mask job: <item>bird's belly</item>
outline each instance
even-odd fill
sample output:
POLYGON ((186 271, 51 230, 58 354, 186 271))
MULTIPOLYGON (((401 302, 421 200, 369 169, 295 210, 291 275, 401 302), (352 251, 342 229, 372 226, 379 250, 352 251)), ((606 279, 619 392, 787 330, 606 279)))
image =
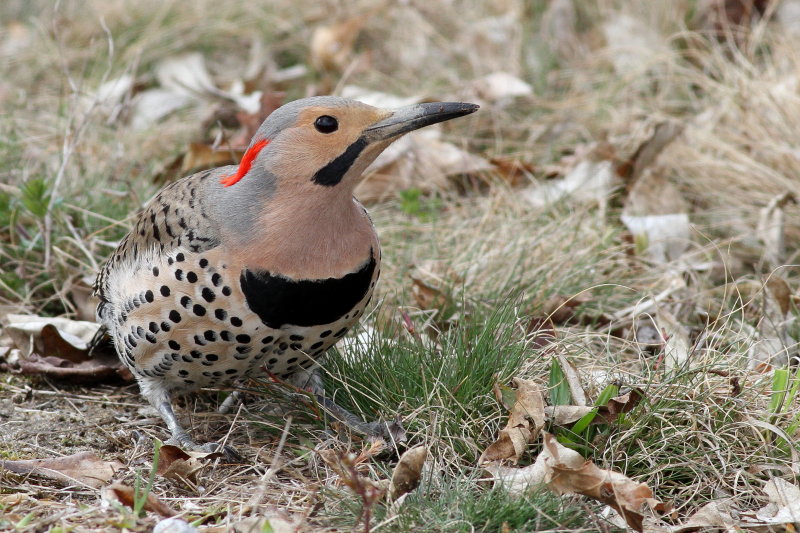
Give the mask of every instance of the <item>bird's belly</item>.
POLYGON ((226 383, 249 374, 261 367, 283 379, 313 365, 315 360, 340 339, 359 319, 371 296, 379 271, 374 258, 348 279, 339 283, 294 287, 276 277, 254 277, 248 283, 244 272, 236 272, 218 253, 191 254, 175 252, 157 261, 143 266, 129 279, 127 294, 119 296, 113 330, 119 355, 138 378, 158 378, 171 390, 178 392, 226 383), (285 290, 272 293, 274 299, 270 300, 269 287, 285 290))

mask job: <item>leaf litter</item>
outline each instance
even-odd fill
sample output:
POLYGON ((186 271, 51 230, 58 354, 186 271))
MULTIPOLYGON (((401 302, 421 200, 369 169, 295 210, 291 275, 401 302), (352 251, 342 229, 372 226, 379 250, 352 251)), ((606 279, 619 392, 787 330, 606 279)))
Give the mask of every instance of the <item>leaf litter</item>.
MULTIPOLYGON (((621 124, 608 119, 612 150, 604 152, 600 143, 574 141, 570 155, 546 163, 560 128, 568 132, 575 115, 544 126, 528 138, 515 137, 514 124, 504 124, 508 145, 501 149, 483 145, 494 125, 477 123, 469 138, 455 141, 444 127, 427 137, 412 138, 372 168, 372 184, 360 192, 367 201, 384 205, 411 188, 426 196, 454 192, 460 175, 500 175, 533 210, 521 211, 525 217, 569 201, 569 205, 594 204, 601 210, 600 224, 612 224, 621 203, 621 219, 633 241, 628 262, 640 269, 646 260, 654 273, 641 301, 617 306, 600 301, 599 289, 585 299, 554 295, 541 298, 528 328, 531 345, 558 359, 576 405, 546 405, 542 386, 515 381, 516 388, 496 385, 499 401, 512 412, 496 443, 486 467, 507 473, 514 490, 527 490, 547 478, 556 492, 584 494, 616 509, 631 527, 640 529, 647 523, 642 510, 667 511, 649 488, 611 469, 601 469, 544 432, 544 426, 567 426, 595 411, 594 425, 612 425, 646 399, 646 392, 636 387, 601 406, 590 406, 593 373, 575 361, 575 353, 562 350, 562 341, 574 338, 581 328, 606 335, 605 324, 622 340, 636 338, 626 349, 641 355, 641 365, 656 372, 694 371, 706 354, 721 347, 713 333, 699 336, 693 312, 713 320, 714 309, 701 308, 703 287, 693 285, 700 270, 692 254, 703 238, 692 230, 719 195, 719 181, 697 179, 692 164, 710 176, 722 169, 761 187, 765 174, 748 170, 771 168, 756 159, 734 161, 727 170, 712 166, 700 151, 709 148, 724 161, 733 153, 721 138, 733 123, 749 124, 746 110, 733 109, 724 97, 712 98, 707 113, 697 113, 683 126, 671 121, 658 122, 649 140, 622 139, 637 149, 621 151, 618 128, 636 130, 642 118, 623 105, 615 109, 621 124), (514 467, 541 441, 543 449, 532 466, 514 467), (599 321, 587 320, 585 309, 600 302, 599 321), (508 155, 527 146, 538 152, 508 155), (634 153, 626 160, 619 153, 634 153)), ((313 70, 305 65, 264 66, 221 85, 203 56, 193 51, 153 63, 154 80, 128 74, 104 79, 85 100, 116 122, 122 120, 139 132, 171 121, 180 109, 206 116, 194 141, 160 179, 165 181, 200 168, 236 162, 254 127, 284 98, 263 79, 299 81, 313 70), (224 122, 226 131, 208 132, 224 122)), ((635 9, 625 12, 606 9, 593 32, 580 33, 584 7, 568 1, 549 2, 544 15, 551 36, 544 45, 565 61, 593 61, 599 55, 618 76, 632 81, 631 95, 660 70, 677 49, 657 25, 635 9)), ((473 51, 470 86, 498 115, 548 103, 520 71, 546 74, 534 53, 520 46, 520 7, 511 1, 503 13, 486 13, 456 37, 462 49, 473 51), (525 56, 525 69, 512 62, 525 56)), ((751 402, 760 372, 766 376, 788 363, 796 344, 793 319, 796 296, 792 278, 776 271, 754 291, 761 296, 740 306, 744 316, 723 316, 737 330, 753 341, 747 354, 753 374, 723 375, 721 395, 751 402)), ((792 184, 786 190, 764 189, 731 197, 738 206, 750 206, 730 227, 746 227, 758 263, 780 269, 791 257, 797 230, 792 184)), ((352 80, 367 88, 386 84, 352 75, 384 61, 369 49, 376 21, 344 16, 338 22, 317 24, 308 34, 323 44, 311 47, 309 63, 347 91, 352 80)), ((752 482, 752 497, 768 504, 757 511, 742 505, 741 494, 709 502, 672 531, 696 527, 761 527, 797 523, 797 487, 783 478, 752 482)), ((74 338, 57 324, 17 328, 1 354, 14 371, 24 356, 40 366, 26 367, 39 376, 72 376, 70 367, 86 363, 86 335, 74 338)), ((386 451, 377 446, 352 456, 331 457, 331 468, 365 502, 376 502, 386 493, 418 483, 427 458, 434 457, 438 448, 416 447, 403 454, 394 472, 401 481, 375 480, 368 464, 386 451)), ((177 453, 170 462, 165 451, 165 475, 179 490, 198 491, 218 473, 213 463, 177 453)), ((411 297, 422 310, 442 309, 462 299, 445 284, 420 278, 409 280, 411 297)), ((764 9, 749 13, 724 12, 734 3, 713 2, 700 13, 722 41, 732 20, 740 25, 757 24, 764 9)), ((11 22, 2 38, 2 54, 21 53, 34 42, 33 33, 23 24, 11 22)), ((756 94, 770 94, 786 110, 796 96, 796 83, 788 76, 756 94)), ((362 99, 424 101, 424 96, 403 97, 398 94, 428 94, 429 86, 418 82, 395 95, 364 89, 362 99)), ((430 53, 422 47, 407 46, 400 61, 422 67, 430 53)), ((466 273, 455 268, 444 276, 471 288, 480 278, 480 267, 466 273)), ((742 135, 748 154, 770 153, 756 136, 742 135)), ((778 23, 792 28, 791 1, 785 1, 776 10, 778 23)), ((238 527, 279 528, 268 520, 254 516, 238 527)), ((288 468, 280 473, 296 484, 308 483, 305 474, 288 468)), ((750 105, 767 121, 781 117, 768 106, 750 105)), ((777 465, 755 465, 750 472, 786 472, 777 465)), ((417 32, 433 43, 432 21, 417 32)), ((726 261, 702 256, 702 264, 713 268, 726 261)), ((602 386, 617 372, 596 371, 602 386)), ((745 75, 733 85, 759 89, 745 75)), ((760 429, 793 438, 775 424, 760 429)), ((791 147, 777 146, 780 157, 791 159, 791 147)), ((743 44, 751 34, 744 30, 732 40, 743 44)), ((726 187, 747 192, 740 182, 730 180, 726 187)), ((300 519, 281 525, 291 531, 300 527, 300 519)), ((572 88, 558 95, 573 105, 572 88)), ((8 89, 0 84, 0 102, 8 98, 8 89)), ((584 64, 573 72, 579 81, 584 64)))

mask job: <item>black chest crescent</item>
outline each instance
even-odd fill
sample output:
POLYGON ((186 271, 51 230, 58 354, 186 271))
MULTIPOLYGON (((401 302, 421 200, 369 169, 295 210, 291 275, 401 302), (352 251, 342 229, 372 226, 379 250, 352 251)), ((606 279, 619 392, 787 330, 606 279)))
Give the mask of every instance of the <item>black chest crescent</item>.
POLYGON ((362 300, 369 290, 376 263, 371 253, 370 260, 359 270, 338 278, 331 278, 315 280, 293 280, 262 270, 243 270, 239 281, 248 305, 268 327, 277 329, 285 325, 292 325, 306 327, 333 323, 351 311, 356 304, 362 300))

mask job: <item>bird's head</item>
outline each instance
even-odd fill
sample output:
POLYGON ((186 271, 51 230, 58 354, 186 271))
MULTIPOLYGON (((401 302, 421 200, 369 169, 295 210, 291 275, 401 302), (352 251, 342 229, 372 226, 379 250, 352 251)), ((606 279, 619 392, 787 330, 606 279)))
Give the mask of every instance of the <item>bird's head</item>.
POLYGON ((364 170, 387 146, 407 132, 472 113, 478 109, 476 104, 444 102, 414 104, 394 110, 381 109, 353 100, 330 96, 301 99, 291 102, 274 111, 263 123, 254 136, 236 172, 222 177, 221 184, 228 189, 235 189, 246 181, 270 179, 270 187, 307 193, 335 191, 349 197, 364 170))

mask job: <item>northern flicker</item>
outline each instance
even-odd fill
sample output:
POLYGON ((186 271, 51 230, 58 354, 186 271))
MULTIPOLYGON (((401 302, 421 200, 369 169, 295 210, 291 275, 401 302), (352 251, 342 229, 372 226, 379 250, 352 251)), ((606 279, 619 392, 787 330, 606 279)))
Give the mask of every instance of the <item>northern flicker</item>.
POLYGON ((381 255, 378 238, 365 208, 352 195, 366 167, 390 144, 408 131, 476 112, 478 106, 466 103, 422 103, 390 111, 340 97, 303 98, 280 107, 261 124, 239 164, 201 172, 172 183, 151 200, 134 226, 102 268, 95 283, 98 320, 108 328, 120 357, 133 373, 145 398, 160 412, 172 435, 168 442, 187 448, 200 448, 178 422, 170 403, 174 396, 240 379, 262 368, 284 379, 304 373, 359 320, 371 297, 379 275, 381 255))

